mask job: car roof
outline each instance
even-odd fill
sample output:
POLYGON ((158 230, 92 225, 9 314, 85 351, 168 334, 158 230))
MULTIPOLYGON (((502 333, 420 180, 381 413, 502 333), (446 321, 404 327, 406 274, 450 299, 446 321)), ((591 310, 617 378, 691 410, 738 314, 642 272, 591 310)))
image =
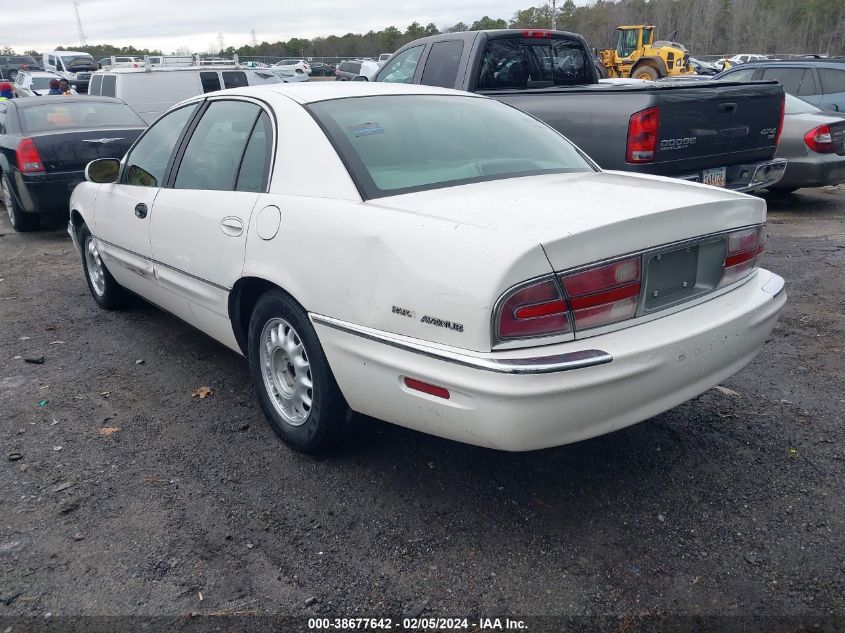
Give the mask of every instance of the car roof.
POLYGON ((354 97, 400 95, 436 95, 481 98, 486 97, 456 90, 424 85, 359 81, 347 82, 307 82, 266 84, 220 91, 213 94, 228 94, 266 98, 268 92, 289 98, 301 104, 354 97))
POLYGON ((757 66, 766 65, 777 65, 784 64, 789 65, 799 63, 803 63, 815 65, 823 65, 827 64, 833 66, 840 67, 845 65, 845 57, 823 58, 818 58, 811 57, 807 58, 773 59, 749 60, 746 64, 757 66))
POLYGON ((19 108, 27 108, 47 104, 64 103, 95 102, 105 103, 103 102, 124 104, 125 102, 120 99, 109 97, 82 95, 52 95, 48 96, 43 96, 29 97, 22 99, 15 99, 11 101, 19 108))

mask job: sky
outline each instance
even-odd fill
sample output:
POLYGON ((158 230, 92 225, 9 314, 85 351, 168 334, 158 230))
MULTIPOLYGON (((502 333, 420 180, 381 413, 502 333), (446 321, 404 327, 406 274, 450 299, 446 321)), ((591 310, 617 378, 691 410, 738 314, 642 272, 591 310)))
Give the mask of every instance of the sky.
MULTIPOLYGON (((298 37, 310 37, 362 33, 392 25, 403 30, 415 20, 424 25, 432 22, 441 28, 462 21, 468 24, 483 16, 509 19, 516 10, 539 4, 542 0, 407 0, 389 3, 382 0, 280 0, 273 2, 251 0, 80 0, 79 7, 85 33, 90 44, 133 45, 140 48, 156 48, 168 53, 187 46, 193 52, 206 52, 222 31, 225 46, 239 46, 250 43, 250 30, 255 29, 258 40, 272 42, 298 37)), ((0 14, 3 18, 0 46, 10 46, 19 53, 31 49, 42 51, 61 45, 68 46, 80 44, 72 0, 37 0, 30 2, 15 0, 0 0, 0 14)))

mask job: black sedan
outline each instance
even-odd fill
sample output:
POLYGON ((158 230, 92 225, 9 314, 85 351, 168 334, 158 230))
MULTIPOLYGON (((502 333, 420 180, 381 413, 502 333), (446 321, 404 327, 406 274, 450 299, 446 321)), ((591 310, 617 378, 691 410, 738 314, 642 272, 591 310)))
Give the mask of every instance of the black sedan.
POLYGON ((88 96, 43 96, 0 101, 0 182, 3 202, 14 228, 20 232, 38 229, 42 215, 67 214, 70 195, 75 186, 84 180, 84 171, 88 162, 98 158, 121 158, 147 125, 125 102, 115 98, 88 96))
POLYGON ((321 62, 310 62, 312 76, 334 76, 335 72, 335 66, 321 62))

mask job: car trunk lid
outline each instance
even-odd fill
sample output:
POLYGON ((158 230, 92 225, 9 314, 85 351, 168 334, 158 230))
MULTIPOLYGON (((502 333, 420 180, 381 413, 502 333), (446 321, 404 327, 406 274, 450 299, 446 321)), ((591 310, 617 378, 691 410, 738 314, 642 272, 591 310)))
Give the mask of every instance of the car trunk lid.
POLYGON ((82 171, 89 162, 101 158, 121 158, 143 130, 139 128, 128 128, 112 129, 93 128, 60 131, 36 134, 31 137, 48 172, 82 171))

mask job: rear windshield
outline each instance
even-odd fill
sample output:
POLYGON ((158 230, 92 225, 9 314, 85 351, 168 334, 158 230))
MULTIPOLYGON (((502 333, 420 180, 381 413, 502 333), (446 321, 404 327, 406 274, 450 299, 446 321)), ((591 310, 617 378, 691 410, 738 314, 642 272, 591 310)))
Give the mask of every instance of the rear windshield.
POLYGON ((87 128, 146 127, 146 123, 128 106, 122 103, 66 102, 47 104, 19 109, 22 121, 22 126, 25 133, 33 133, 65 129, 87 128))
POLYGON ((592 62, 581 42, 565 39, 527 38, 510 38, 508 39, 493 39, 488 42, 483 54, 480 66, 477 84, 477 90, 543 88, 559 85, 579 85, 593 82, 592 62))
POLYGON ((422 95, 404 95, 339 99, 315 103, 308 108, 322 125, 366 199, 483 181, 542 174, 592 171, 593 167, 569 141, 544 124, 518 110, 496 101, 474 97, 422 95))

